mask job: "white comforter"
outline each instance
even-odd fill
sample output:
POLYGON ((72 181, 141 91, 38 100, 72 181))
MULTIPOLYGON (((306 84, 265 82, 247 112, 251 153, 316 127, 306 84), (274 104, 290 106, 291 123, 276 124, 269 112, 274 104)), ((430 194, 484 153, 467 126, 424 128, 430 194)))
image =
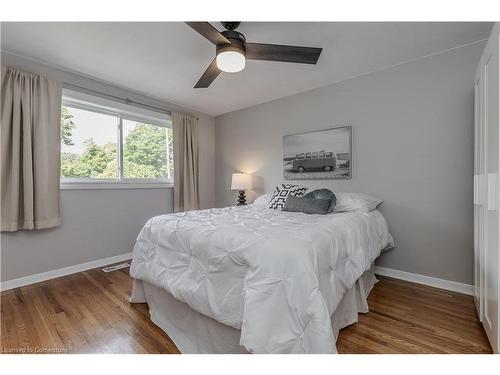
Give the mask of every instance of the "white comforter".
POLYGON ((241 330, 241 345, 252 353, 336 353, 330 318, 344 294, 369 267, 385 247, 393 243, 386 221, 379 211, 364 212, 360 211, 325 215, 312 215, 277 211, 253 205, 248 206, 192 211, 155 217, 148 221, 137 239, 130 271, 131 276, 162 288, 197 311, 222 323, 241 330))

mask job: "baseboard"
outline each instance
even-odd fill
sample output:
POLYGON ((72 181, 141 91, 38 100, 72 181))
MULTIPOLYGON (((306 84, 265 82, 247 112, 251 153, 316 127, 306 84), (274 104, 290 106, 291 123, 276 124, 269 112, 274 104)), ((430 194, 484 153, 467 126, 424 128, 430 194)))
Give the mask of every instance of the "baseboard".
POLYGON ((4 291, 53 279, 88 270, 131 259, 132 257, 132 252, 110 257, 96 260, 50 271, 23 277, 6 281, 0 283, 0 291, 4 291))
POLYGON ((407 281, 417 283, 442 289, 470 295, 474 295, 474 286, 472 285, 442 279, 408 272, 397 270, 389 268, 376 266, 375 269, 375 273, 384 276, 390 277, 407 281))

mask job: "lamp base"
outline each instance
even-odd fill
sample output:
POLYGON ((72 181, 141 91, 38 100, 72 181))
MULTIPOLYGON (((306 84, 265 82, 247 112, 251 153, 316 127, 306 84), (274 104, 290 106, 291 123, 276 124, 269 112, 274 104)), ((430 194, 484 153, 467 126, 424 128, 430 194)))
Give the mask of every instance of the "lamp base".
POLYGON ((245 192, 244 190, 240 190, 239 193, 238 197, 238 201, 237 206, 239 206, 246 205, 246 201, 245 192))

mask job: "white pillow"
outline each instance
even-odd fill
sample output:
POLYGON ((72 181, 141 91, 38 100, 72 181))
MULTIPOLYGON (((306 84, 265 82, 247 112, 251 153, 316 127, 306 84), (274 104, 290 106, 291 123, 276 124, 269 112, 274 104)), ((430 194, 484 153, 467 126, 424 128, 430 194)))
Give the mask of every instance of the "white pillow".
POLYGON ((384 201, 374 197, 366 194, 360 193, 353 193, 335 192, 336 199, 337 199, 335 207, 333 212, 344 212, 358 210, 363 210, 370 211, 374 209, 384 201))
POLYGON ((257 198, 254 200, 253 205, 259 207, 267 207, 271 198, 272 194, 273 193, 268 193, 261 195, 257 198))

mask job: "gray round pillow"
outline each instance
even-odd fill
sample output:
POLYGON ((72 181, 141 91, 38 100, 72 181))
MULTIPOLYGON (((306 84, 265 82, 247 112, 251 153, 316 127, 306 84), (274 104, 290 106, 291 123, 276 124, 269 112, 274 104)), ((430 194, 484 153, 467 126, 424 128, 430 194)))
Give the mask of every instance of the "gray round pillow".
POLYGON ((304 198, 315 199, 324 199, 331 200, 331 204, 328 210, 328 213, 331 213, 333 211, 336 204, 336 197, 334 193, 328 189, 318 189, 310 192, 304 196, 304 198))

